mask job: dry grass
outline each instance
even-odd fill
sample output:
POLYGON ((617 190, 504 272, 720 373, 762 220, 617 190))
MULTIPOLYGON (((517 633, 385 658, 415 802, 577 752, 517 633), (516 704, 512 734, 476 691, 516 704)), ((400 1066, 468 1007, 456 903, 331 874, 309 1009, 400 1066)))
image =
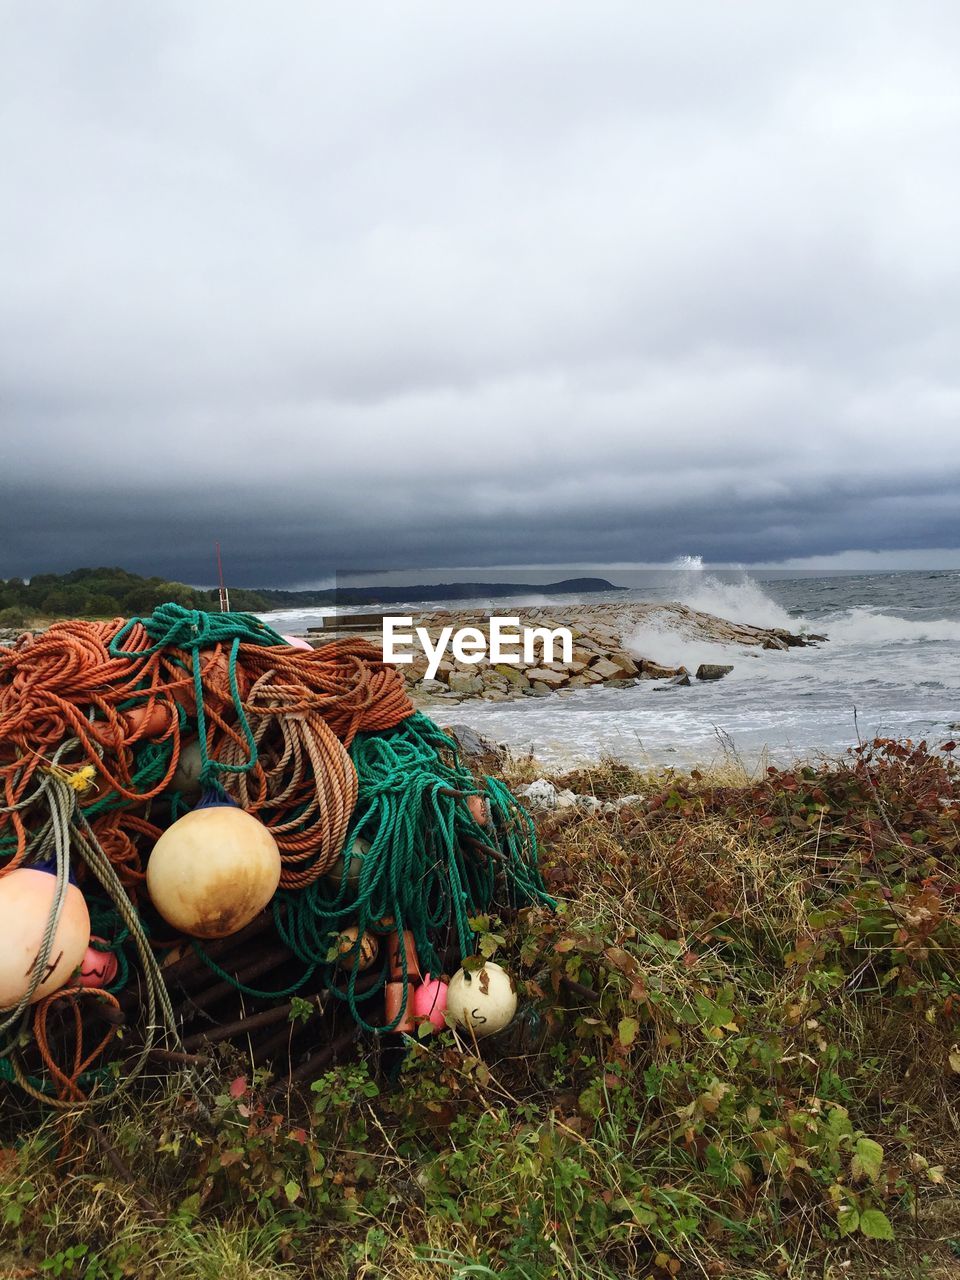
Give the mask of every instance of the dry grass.
MULTIPOLYGON (((959 1274, 960 1076, 950 1062, 960 1003, 956 870, 958 839, 956 776, 922 753, 904 759, 880 753, 872 760, 805 775, 749 775, 732 764, 707 776, 639 772, 610 759, 557 781, 601 800, 640 793, 645 800, 602 815, 562 811, 539 818, 545 874, 561 911, 529 910, 490 926, 506 937, 497 956, 523 980, 525 1011, 510 1030, 481 1049, 448 1035, 410 1048, 400 1079, 372 1082, 362 1063, 336 1071, 275 1121, 254 1090, 238 1103, 219 1082, 180 1081, 100 1118, 100 1131, 48 1121, 24 1142, 25 1116, 4 1115, 8 1146, 0 1172, 0 1209, 17 1241, 0 1274, 184 1280, 275 1280, 285 1276, 422 1280, 497 1276, 518 1280, 698 1277, 939 1280, 959 1274), (838 1230, 838 1204, 850 1202, 873 1228, 877 1212, 895 1233, 890 1241, 838 1230), (110 1163, 104 1138, 131 1168, 132 1183, 110 1163), (868 1173, 855 1160, 880 1143, 880 1164, 868 1173), (67 1250, 85 1242, 89 1251, 74 1261, 67 1250)), ((514 783, 541 772, 522 759, 506 766, 514 783)))

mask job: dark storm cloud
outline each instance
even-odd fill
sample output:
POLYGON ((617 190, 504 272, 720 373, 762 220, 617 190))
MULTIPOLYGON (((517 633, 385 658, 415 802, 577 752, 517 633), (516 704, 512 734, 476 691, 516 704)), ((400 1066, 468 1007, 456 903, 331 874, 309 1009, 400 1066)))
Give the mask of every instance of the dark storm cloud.
POLYGON ((344 567, 667 560, 684 553, 740 562, 823 556, 855 547, 890 552, 960 546, 955 514, 960 482, 958 174, 951 160, 960 119, 960 15, 946 4, 835 6, 573 4, 312 6, 171 3, 148 10, 114 0, 78 7, 45 1, 4 7, 0 45, 0 575, 103 563, 209 581, 212 540, 223 541, 234 581, 302 584, 344 567))

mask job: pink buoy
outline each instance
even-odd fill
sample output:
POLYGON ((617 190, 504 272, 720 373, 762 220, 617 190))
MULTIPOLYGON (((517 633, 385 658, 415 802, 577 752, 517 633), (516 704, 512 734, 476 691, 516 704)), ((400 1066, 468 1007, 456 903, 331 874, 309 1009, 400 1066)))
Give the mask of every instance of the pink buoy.
POLYGON ((305 640, 299 637, 284 634, 282 637, 290 646, 304 650, 313 651, 313 646, 305 640))
MULTIPOLYGON (((111 951, 98 950, 92 945, 87 948, 74 981, 77 986, 93 988, 106 988, 115 980, 118 970, 118 962, 115 954, 111 951)), ((91 943, 103 940, 91 938, 91 943)))
POLYGON ((415 1016, 428 1019, 436 1031, 441 1029, 447 1024, 444 1015, 447 1004, 447 983, 437 979, 431 979, 429 972, 423 982, 413 993, 413 1012, 415 1016))

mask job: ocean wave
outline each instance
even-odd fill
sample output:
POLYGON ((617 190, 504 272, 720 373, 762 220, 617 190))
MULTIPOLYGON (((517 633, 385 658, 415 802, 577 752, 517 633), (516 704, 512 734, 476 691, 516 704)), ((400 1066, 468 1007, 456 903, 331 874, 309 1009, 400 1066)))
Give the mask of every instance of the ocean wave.
POLYGON ((793 616, 767 593, 758 581, 745 572, 738 580, 724 581, 708 573, 701 575, 683 575, 677 579, 678 600, 689 607, 733 621, 763 627, 794 629, 809 629, 806 619, 793 616))
POLYGON ((849 647, 914 644, 928 642, 960 642, 960 622, 953 620, 921 620, 907 618, 866 606, 860 606, 848 610, 824 621, 823 626, 833 644, 849 647))

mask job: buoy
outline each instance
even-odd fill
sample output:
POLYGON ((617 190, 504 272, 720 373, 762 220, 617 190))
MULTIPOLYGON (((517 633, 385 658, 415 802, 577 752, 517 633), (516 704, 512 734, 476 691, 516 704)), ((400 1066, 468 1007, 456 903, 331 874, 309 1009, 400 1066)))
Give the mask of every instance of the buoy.
POLYGON ((289 646, 313 652, 313 646, 305 640, 299 637, 283 634, 282 637, 289 646))
POLYGON ((459 1025, 473 1030, 478 1038, 496 1033, 508 1025, 516 1012, 517 998, 512 979, 502 967, 491 961, 486 961, 481 969, 471 972, 461 969, 450 981, 447 996, 447 1007, 459 1025))
POLYGON ((282 862, 276 841, 264 825, 251 815, 231 804, 201 804, 166 830, 157 841, 147 863, 146 880, 148 893, 160 914, 170 924, 195 937, 217 938, 231 935, 245 926, 269 903, 279 884, 282 862))
MULTIPOLYGON (((364 858, 371 848, 371 843, 367 840, 360 836, 355 836, 351 845, 349 866, 347 870, 347 885, 355 891, 359 883, 364 858)), ((339 886, 343 880, 345 861, 344 854, 339 854, 325 874, 339 886)))
POLYGON ((384 987, 386 1024, 392 1023, 399 1015, 399 1022, 392 1030, 398 1033, 402 1032, 408 1033, 414 1030, 415 1024, 411 1000, 412 988, 408 985, 406 1005, 404 1003, 404 984, 400 982, 387 982, 384 987))
POLYGON ((415 1016, 429 1020, 432 1026, 439 1031, 447 1024, 444 1015, 447 1005, 448 984, 438 979, 432 979, 429 973, 425 975, 423 984, 415 989, 413 997, 413 1012, 415 1016))
MULTIPOLYGON (((413 933, 408 930, 402 931, 403 953, 405 957, 407 979, 420 979, 420 971, 413 933)), ((389 937, 388 950, 391 977, 395 980, 402 981, 404 975, 403 964, 401 956, 401 938, 395 930, 389 937)))
MULTIPOLYGON (((0 1010, 16 1006, 28 992, 56 894, 56 877, 49 872, 33 868, 17 868, 0 878, 0 1010)), ((74 884, 68 884, 54 938, 43 977, 31 998, 31 1004, 63 987, 81 963, 90 941, 90 919, 84 896, 74 884)))
POLYGON ((379 943, 373 935, 366 931, 360 936, 358 949, 358 926, 347 926, 340 931, 337 942, 339 956, 338 965, 345 970, 352 970, 355 965, 360 973, 369 969, 376 959, 379 951, 379 943))
MULTIPOLYGON (((119 968, 116 955, 110 950, 99 950, 91 944, 87 949, 81 962, 79 970, 74 979, 75 985, 94 988, 107 988, 115 979, 119 968)), ((98 938, 91 938, 91 943, 104 941, 98 938)))
POLYGON ((485 827, 489 825, 491 818, 489 800, 484 796, 474 794, 467 797, 467 807, 475 821, 481 826, 485 827))
POLYGON ((178 764, 170 783, 169 790, 182 792, 188 795, 199 794, 201 788, 200 777, 202 766, 202 760, 199 739, 192 738, 182 742, 178 764))
POLYGON ((132 733, 140 733, 144 738, 152 740, 163 738, 171 728, 175 715, 174 709, 170 704, 157 701, 152 707, 147 704, 121 713, 132 733))

